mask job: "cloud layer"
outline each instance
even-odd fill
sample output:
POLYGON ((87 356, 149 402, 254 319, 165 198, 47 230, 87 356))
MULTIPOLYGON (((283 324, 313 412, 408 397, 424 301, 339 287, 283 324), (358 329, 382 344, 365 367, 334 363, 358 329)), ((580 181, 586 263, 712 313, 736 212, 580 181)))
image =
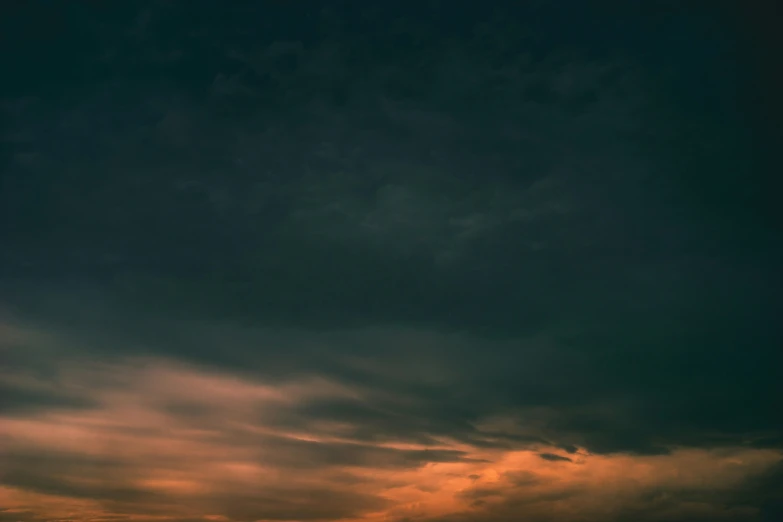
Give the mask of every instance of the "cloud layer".
POLYGON ((774 521, 780 519, 782 421, 779 236, 762 201, 752 130, 738 110, 742 79, 733 71, 731 25, 711 11, 683 7, 660 13, 573 6, 568 12, 532 1, 513 8, 488 1, 470 11, 442 2, 304 10, 296 3, 233 2, 223 8, 197 0, 105 7, 83 4, 51 7, 47 18, 31 3, 16 7, 2 31, 15 42, 13 53, 0 53, 8 78, 0 97, 3 149, 0 191, 0 521, 130 520, 479 522, 542 521, 774 521))
MULTIPOLYGON (((46 378, 25 373, 3 374, 2 383, 22 392, 51 394, 83 403, 3 414, 0 433, 3 440, 0 500, 5 519, 30 521, 66 518, 90 520, 417 520, 508 520, 522 513, 531 520, 685 520, 695 514, 707 520, 749 520, 759 509, 731 496, 748 481, 780 468, 782 452, 736 445, 706 449, 673 448, 667 454, 642 456, 626 454, 598 455, 579 447, 557 448, 544 439, 513 437, 495 427, 509 420, 502 417, 475 423, 469 433, 446 434, 422 430, 414 442, 410 433, 368 432, 368 419, 384 417, 373 388, 341 384, 313 374, 271 383, 187 366, 169 361, 144 358, 105 363, 80 361, 58 366, 57 375, 46 378), (310 409, 328 403, 367 412, 360 418, 312 416, 310 409)), ((410 419, 399 417, 400 428, 412 428, 410 419)))

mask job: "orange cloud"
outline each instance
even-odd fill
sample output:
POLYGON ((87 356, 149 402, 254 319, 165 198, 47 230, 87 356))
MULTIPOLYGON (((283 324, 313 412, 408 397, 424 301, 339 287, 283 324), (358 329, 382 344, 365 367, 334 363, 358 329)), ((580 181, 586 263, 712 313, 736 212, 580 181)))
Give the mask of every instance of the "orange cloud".
POLYGON ((754 515, 751 508, 726 508, 704 496, 711 492, 731 490, 782 461, 779 451, 748 448, 705 450, 682 448, 657 456, 566 454, 553 447, 483 448, 443 437, 428 445, 400 442, 369 443, 351 439, 349 425, 326 420, 297 422, 295 430, 278 421, 308 401, 330 397, 363 401, 363 391, 314 376, 304 376, 281 383, 266 383, 168 361, 147 359, 111 364, 92 363, 63 368, 55 379, 3 373, 0 378, 18 389, 56 393, 90 400, 83 407, 42 409, 0 416, 0 520, 152 521, 157 520, 322 520, 351 522, 393 520, 501 520, 513 513, 523 513, 531 520, 611 520, 616 514, 642 507, 663 517, 692 512, 717 519, 737 520, 754 515))

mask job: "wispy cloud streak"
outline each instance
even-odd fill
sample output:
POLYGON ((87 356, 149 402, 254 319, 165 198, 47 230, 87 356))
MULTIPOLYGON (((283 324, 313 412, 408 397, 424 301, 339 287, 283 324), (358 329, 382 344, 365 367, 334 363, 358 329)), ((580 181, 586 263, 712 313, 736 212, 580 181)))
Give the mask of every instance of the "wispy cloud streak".
POLYGON ((656 507, 676 513, 693 508, 681 494, 707 495, 699 509, 731 521, 752 513, 752 509, 722 507, 714 491, 729 490, 775 466, 782 459, 779 451, 747 448, 681 449, 659 456, 595 455, 574 447, 570 453, 538 443, 524 443, 515 448, 487 447, 438 436, 425 445, 403 441, 370 442, 353 438, 357 422, 303 418, 291 424, 292 416, 301 415, 308 403, 324 399, 365 401, 367 390, 311 374, 273 383, 161 359, 128 359, 109 363, 84 361, 60 368, 57 378, 5 373, 0 382, 17 390, 38 391, 88 401, 79 406, 49 406, 26 412, 9 412, 0 417, 0 471, 2 518, 8 520, 315 520, 411 520, 438 519, 470 520, 480 516, 493 521, 522 508, 530 520, 582 520, 589 515, 610 518, 627 510, 656 507))

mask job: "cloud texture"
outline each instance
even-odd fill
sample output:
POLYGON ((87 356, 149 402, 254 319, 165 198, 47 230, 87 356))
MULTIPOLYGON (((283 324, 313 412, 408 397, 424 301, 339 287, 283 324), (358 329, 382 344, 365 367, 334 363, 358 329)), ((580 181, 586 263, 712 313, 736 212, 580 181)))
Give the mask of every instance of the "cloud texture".
POLYGON ((743 81, 727 60, 736 52, 726 20, 713 11, 684 8, 636 13, 581 6, 568 15, 535 1, 516 8, 488 3, 473 13, 445 3, 377 8, 340 5, 307 11, 291 3, 174 2, 101 7, 89 3, 47 7, 46 18, 32 3, 9 8, 7 32, 17 51, 2 58, 11 74, 2 94, 3 148, 0 203, 0 521, 375 521, 408 522, 774 521, 781 516, 783 425, 781 421, 780 250, 753 150, 753 134, 739 108, 743 81))

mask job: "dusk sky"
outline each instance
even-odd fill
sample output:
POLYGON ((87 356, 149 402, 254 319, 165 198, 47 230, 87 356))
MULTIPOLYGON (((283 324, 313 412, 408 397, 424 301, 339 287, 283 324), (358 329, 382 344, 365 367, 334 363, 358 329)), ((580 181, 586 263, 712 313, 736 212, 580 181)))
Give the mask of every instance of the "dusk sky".
POLYGON ((783 384, 780 195, 768 175, 773 132, 769 67, 762 53, 769 16, 728 9, 730 2, 259 0, 9 1, 0 7, 0 461, 0 522, 783 522, 783 384))

